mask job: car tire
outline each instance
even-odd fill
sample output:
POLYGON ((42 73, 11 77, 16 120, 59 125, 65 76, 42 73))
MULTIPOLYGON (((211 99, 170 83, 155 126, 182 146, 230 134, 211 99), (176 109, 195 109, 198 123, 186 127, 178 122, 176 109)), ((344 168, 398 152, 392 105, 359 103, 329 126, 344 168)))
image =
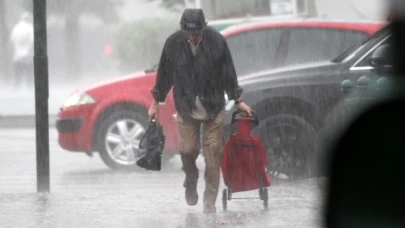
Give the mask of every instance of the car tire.
MULTIPOLYGON (((115 112, 109 115, 101 122, 99 130, 97 134, 97 149, 99 152, 100 156, 103 161, 109 168, 117 170, 124 169, 128 169, 132 170, 137 168, 136 164, 131 164, 125 165, 118 163, 111 158, 106 147, 105 142, 106 135, 108 130, 110 126, 118 121, 127 119, 128 120, 133 120, 139 123, 146 131, 147 121, 147 114, 146 110, 141 109, 137 110, 126 110, 115 112)), ((173 158, 176 154, 169 152, 163 152, 162 157, 162 161, 166 162, 173 158)))
MULTIPOLYGON (((107 134, 112 132, 115 134, 120 135, 118 127, 119 125, 123 125, 123 122, 125 122, 128 129, 135 126, 135 124, 145 132, 147 124, 147 119, 145 114, 138 111, 130 110, 121 110, 123 111, 118 111, 111 114, 103 120, 100 125, 99 130, 97 134, 97 148, 99 152, 101 158, 106 165, 110 168, 116 170, 129 169, 131 170, 137 167, 134 157, 127 158, 126 162, 123 155, 119 158, 113 158, 112 151, 114 147, 117 148, 115 144, 109 142, 107 138, 107 134)), ((137 136, 136 140, 140 140, 142 136, 142 132, 137 136)), ((126 141, 124 146, 128 146, 128 141, 126 141)), ((115 141, 119 139, 114 138, 115 141)))
POLYGON ((258 130, 267 152, 268 164, 267 169, 274 179, 285 179, 289 181, 301 180, 317 176, 317 150, 318 142, 316 129, 309 123, 299 116, 286 114, 281 114, 268 117, 261 121, 258 130))

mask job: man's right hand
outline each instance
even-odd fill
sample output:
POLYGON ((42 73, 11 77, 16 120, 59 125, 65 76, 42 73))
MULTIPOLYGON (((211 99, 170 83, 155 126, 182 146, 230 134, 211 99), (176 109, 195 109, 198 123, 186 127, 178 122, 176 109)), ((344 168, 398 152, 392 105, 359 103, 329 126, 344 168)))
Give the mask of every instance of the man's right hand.
POLYGON ((149 122, 153 120, 157 120, 159 115, 159 103, 155 101, 154 100, 148 112, 148 120, 149 122))

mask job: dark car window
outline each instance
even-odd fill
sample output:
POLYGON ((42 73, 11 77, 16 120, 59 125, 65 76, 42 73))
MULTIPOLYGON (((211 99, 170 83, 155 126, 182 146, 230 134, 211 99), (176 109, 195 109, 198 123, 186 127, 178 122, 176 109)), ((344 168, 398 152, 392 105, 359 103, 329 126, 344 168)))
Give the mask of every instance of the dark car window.
POLYGON ((346 52, 341 53, 335 58, 331 61, 336 63, 338 62, 342 62, 347 61, 355 56, 358 52, 364 48, 366 48, 369 44, 374 42, 374 41, 379 39, 380 37, 384 37, 389 34, 391 30, 391 26, 387 25, 378 31, 372 36, 363 41, 362 43, 356 46, 354 46, 345 51, 346 52))
MULTIPOLYGON (((354 66, 357 67, 367 67, 371 66, 369 64, 369 60, 371 56, 373 53, 373 51, 371 52, 364 58, 358 63, 354 66)), ((385 44, 392 44, 392 41, 391 36, 389 37, 384 41, 380 44, 378 46, 385 44)))
POLYGON ((291 30, 287 51, 288 51, 285 65, 296 65, 311 62, 325 60, 330 60, 351 47, 360 44, 370 36, 367 33, 363 32, 323 28, 295 28, 291 30))
POLYGON ((227 38, 227 42, 232 55, 236 70, 238 75, 244 75, 255 72, 272 68, 275 64, 277 55, 276 55, 281 39, 282 29, 267 29, 265 30, 258 30, 246 32, 231 36, 227 38))

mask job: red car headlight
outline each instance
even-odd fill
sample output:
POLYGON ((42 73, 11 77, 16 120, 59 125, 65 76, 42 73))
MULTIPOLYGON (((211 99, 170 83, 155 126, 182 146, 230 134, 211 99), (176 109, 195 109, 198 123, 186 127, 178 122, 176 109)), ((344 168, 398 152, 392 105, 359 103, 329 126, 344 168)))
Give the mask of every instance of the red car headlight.
POLYGON ((84 105, 88 104, 92 104, 96 102, 94 98, 91 97, 91 96, 84 92, 79 92, 71 95, 66 99, 63 105, 64 108, 68 107, 84 105))

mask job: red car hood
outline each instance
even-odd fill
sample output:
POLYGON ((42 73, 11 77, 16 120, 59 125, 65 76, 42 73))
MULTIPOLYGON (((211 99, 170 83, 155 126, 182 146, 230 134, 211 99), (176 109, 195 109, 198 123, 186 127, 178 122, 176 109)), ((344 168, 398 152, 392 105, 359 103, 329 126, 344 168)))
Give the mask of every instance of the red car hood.
POLYGON ((93 84, 84 86, 77 89, 73 91, 72 92, 71 94, 81 91, 85 91, 86 92, 91 93, 91 91, 102 89, 106 87, 110 87, 116 85, 124 85, 130 82, 133 84, 135 78, 139 80, 136 80, 137 84, 144 84, 141 82, 145 81, 146 83, 146 79, 150 76, 154 76, 157 72, 147 73, 143 72, 145 71, 139 71, 137 72, 128 74, 108 80, 106 80, 93 84))
POLYGON ((120 77, 107 80, 97 83, 83 87, 82 87, 78 90, 83 91, 87 91, 95 89, 97 89, 100 87, 109 86, 113 84, 120 83, 124 83, 127 81, 132 80, 136 78, 139 78, 149 76, 153 74, 147 74, 143 71, 138 71, 140 72, 131 73, 120 77))

